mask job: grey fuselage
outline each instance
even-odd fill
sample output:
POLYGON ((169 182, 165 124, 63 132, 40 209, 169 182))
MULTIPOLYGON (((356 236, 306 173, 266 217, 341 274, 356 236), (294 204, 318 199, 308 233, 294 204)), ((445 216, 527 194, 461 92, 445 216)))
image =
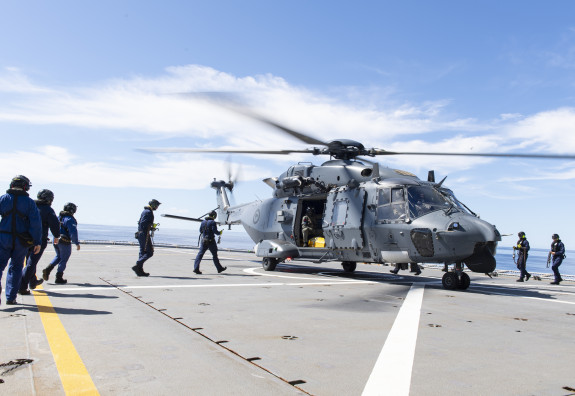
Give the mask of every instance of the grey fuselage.
MULTIPOLYGON (((228 204, 223 182, 211 183, 218 192, 221 219, 227 224, 241 224, 255 243, 270 241, 269 256, 279 258, 326 259, 352 262, 405 263, 413 262, 454 263, 464 262, 472 271, 486 273, 495 270, 494 254, 501 237, 495 226, 480 219, 457 200, 451 191, 440 184, 421 180, 409 172, 364 164, 358 161, 334 160, 319 166, 300 164, 293 166, 275 180, 274 197, 233 207, 228 204), (314 229, 311 236, 325 238, 325 248, 310 247, 302 239, 302 219, 308 207, 313 211, 314 229), (283 256, 272 251, 277 244, 290 247, 283 256)), ((256 254, 265 258, 269 252, 259 249, 256 254)))

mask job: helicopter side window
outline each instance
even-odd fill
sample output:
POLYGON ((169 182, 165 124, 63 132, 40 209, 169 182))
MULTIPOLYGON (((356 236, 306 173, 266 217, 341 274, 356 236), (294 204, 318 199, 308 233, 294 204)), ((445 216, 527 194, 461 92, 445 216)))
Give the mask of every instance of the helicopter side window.
POLYGON ((347 214, 348 205, 347 201, 343 200, 339 201, 335 201, 334 205, 332 220, 332 226, 338 226, 345 225, 346 218, 347 214))
POLYGON ((403 188, 391 188, 393 189, 384 188, 379 190, 377 212, 377 221, 382 222, 398 220, 405 217, 405 200, 403 188))

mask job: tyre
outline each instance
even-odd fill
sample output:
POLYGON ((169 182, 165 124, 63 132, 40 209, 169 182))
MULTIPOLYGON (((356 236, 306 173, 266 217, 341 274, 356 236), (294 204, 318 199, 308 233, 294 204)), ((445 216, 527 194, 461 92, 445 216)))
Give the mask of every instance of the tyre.
POLYGON ((457 275, 453 272, 447 272, 442 278, 442 283, 444 288, 450 290, 455 290, 459 285, 459 281, 457 275))
POLYGON ((262 266, 265 271, 274 271, 279 261, 278 259, 268 257, 264 257, 262 262, 262 266))
POLYGON ((351 262, 345 261, 347 262, 342 262, 342 266, 345 272, 354 272, 356 269, 356 262, 351 262))
POLYGON ((470 278, 468 274, 466 273, 462 273, 460 278, 458 288, 462 290, 463 290, 467 289, 470 285, 470 278))

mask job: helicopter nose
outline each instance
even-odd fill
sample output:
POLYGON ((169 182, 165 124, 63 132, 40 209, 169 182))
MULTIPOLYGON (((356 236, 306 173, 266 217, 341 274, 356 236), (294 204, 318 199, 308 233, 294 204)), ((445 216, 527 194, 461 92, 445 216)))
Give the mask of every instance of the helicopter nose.
POLYGON ((499 232, 495 226, 485 221, 478 218, 473 217, 465 220, 465 223, 469 223, 469 232, 475 235, 478 241, 487 242, 497 242, 501 241, 501 236, 499 232))
POLYGON ((496 263, 495 256, 497 244, 501 240, 501 236, 495 226, 477 218, 467 219, 469 235, 471 239, 470 242, 474 242, 473 252, 470 256, 462 260, 467 266, 471 270, 475 272, 488 273, 493 271, 496 267, 496 263))
MULTIPOLYGON (((416 250, 423 260, 432 258, 441 262, 464 262, 471 271, 485 273, 492 272, 496 265, 494 256, 496 251, 497 242, 501 240, 501 236, 495 226, 471 215, 457 213, 442 219, 443 227, 419 227, 411 230, 411 239, 416 250)), ((425 225, 430 226, 431 221, 425 225)))

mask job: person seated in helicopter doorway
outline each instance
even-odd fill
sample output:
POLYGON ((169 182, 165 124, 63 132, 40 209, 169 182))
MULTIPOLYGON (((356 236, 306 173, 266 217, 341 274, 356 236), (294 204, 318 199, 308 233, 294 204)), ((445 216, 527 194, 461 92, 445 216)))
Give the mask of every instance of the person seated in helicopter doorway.
POLYGON ((554 282, 550 283, 554 285, 559 285, 562 280, 563 280, 559 272, 559 267, 565 257, 565 247, 558 234, 553 234, 552 237, 553 241, 551 245, 552 263, 552 268, 554 275, 554 282))
POLYGON ((520 271, 520 277, 516 282, 521 282, 528 281, 531 276, 531 274, 527 272, 526 268, 526 264, 528 256, 528 252, 530 249, 529 243, 524 232, 522 231, 518 233, 519 239, 513 249, 518 251, 517 263, 517 267, 520 271))
POLYGON ((308 207, 306 211, 306 213, 302 219, 302 232, 303 246, 308 246, 309 236, 310 238, 310 232, 312 233, 314 228, 313 227, 313 220, 314 212, 312 208, 308 207))
POLYGON ((213 261, 218 273, 225 271, 228 267, 222 267, 217 254, 218 250, 215 236, 223 234, 223 230, 218 231, 215 219, 217 215, 216 211, 212 211, 208 215, 202 222, 200 226, 200 247, 194 262, 194 268, 193 272, 197 274, 203 274, 200 270, 200 263, 207 249, 211 252, 213 261))
POLYGON ((64 205, 63 211, 61 211, 58 218, 60 223, 60 237, 59 242, 54 241, 53 245, 56 252, 56 255, 49 265, 43 270, 43 280, 48 281, 50 273, 58 265, 55 282, 57 284, 66 284, 67 280, 63 278, 63 275, 72 252, 71 244, 76 244, 76 250, 80 250, 80 245, 78 237, 77 222, 74 216, 77 210, 77 206, 73 203, 69 202, 64 205))
MULTIPOLYGON (((418 264, 414 262, 413 262, 411 263, 410 264, 410 272, 414 272, 416 276, 421 274, 421 270, 418 264)), ((407 264, 405 263, 396 263, 394 269, 389 271, 392 272, 390 273, 396 274, 398 273, 400 269, 408 269, 407 268, 407 264), (405 268, 402 268, 402 266, 405 266, 405 268)))

